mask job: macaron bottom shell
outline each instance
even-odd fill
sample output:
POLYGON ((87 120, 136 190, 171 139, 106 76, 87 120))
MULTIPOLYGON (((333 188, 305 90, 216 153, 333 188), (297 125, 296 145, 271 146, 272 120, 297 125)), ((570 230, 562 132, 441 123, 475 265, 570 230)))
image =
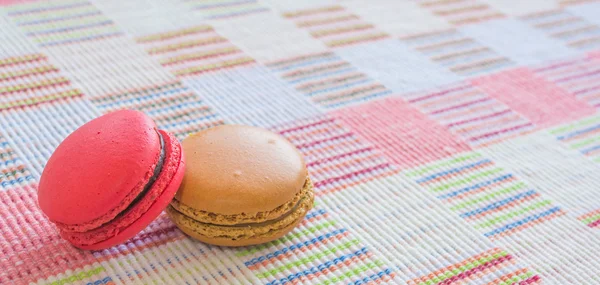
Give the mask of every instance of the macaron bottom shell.
POLYGON ((234 247, 254 245, 264 243, 275 240, 282 237, 296 227, 303 219, 306 214, 313 206, 314 202, 313 185, 308 176, 305 185, 301 191, 303 194, 301 199, 293 210, 282 217, 270 222, 250 223, 245 223, 241 225, 223 225, 204 223, 181 213, 171 206, 167 207, 167 213, 178 227, 178 228, 191 237, 202 242, 215 245, 234 247))
POLYGON ((142 230, 152 221, 158 217, 171 201, 183 179, 185 167, 185 162, 181 147, 177 139, 172 135, 163 131, 159 131, 163 137, 165 144, 165 161, 161 172, 149 191, 142 197, 114 219, 99 227, 85 232, 76 232, 60 230, 61 236, 80 249, 89 250, 99 250, 114 246, 122 243, 133 237, 142 230))

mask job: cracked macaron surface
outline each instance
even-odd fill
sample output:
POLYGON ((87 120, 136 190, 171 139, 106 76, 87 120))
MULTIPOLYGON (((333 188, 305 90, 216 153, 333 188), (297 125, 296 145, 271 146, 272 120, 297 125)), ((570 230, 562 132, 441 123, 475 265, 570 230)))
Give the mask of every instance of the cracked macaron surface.
POLYGON ((142 230, 164 210, 174 195, 183 177, 185 163, 180 142, 171 134, 158 129, 152 120, 141 112, 124 110, 107 114, 86 123, 66 138, 57 148, 48 161, 43 171, 38 190, 38 201, 41 209, 58 228, 62 237, 77 247, 94 250, 107 248, 124 242, 142 230))
POLYGON ((313 186, 307 171, 303 157, 295 147, 284 138, 267 130, 248 126, 226 125, 206 130, 188 137, 182 143, 186 158, 187 166, 183 181, 167 212, 179 228, 191 237, 207 243, 226 246, 242 246, 263 243, 276 239, 286 234, 301 222, 314 203, 313 186))

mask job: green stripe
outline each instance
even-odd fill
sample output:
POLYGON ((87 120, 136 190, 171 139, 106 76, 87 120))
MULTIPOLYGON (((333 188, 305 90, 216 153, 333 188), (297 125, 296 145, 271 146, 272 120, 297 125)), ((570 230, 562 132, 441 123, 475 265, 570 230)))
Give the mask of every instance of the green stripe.
POLYGON ((500 195, 506 194, 523 188, 527 185, 523 182, 520 182, 512 186, 508 187, 507 187, 495 192, 493 192, 484 196, 465 201, 450 208, 451 210, 455 211, 477 203, 490 200, 500 195))
POLYGON ((0 159, 3 159, 7 157, 10 157, 14 155, 14 152, 12 151, 11 151, 4 153, 0 153, 0 159))
POLYGON ((320 284, 326 285, 339 283, 343 280, 350 277, 355 276, 370 269, 384 265, 384 263, 378 260, 379 261, 372 262, 354 269, 346 272, 343 275, 329 279, 320 284))
POLYGON ((598 157, 591 159, 595 162, 600 162, 600 156, 598 157))
POLYGON ((590 217, 583 220, 581 221, 584 222, 586 225, 589 224, 598 220, 600 220, 600 213, 590 217))
POLYGON ((265 278, 290 269, 296 267, 309 263, 329 255, 334 254, 339 251, 347 249, 351 247, 360 243, 357 239, 343 243, 343 244, 333 248, 324 250, 316 254, 298 260, 265 272, 255 275, 259 278, 265 278))
POLYGON ((16 176, 17 172, 18 173, 22 174, 27 172, 26 168, 23 168, 23 169, 11 171, 11 172, 4 173, 0 173, 0 180, 7 178, 16 176))
POLYGON ((326 221, 322 223, 299 232, 294 232, 290 233, 283 237, 279 239, 266 244, 256 246, 248 250, 246 250, 235 253, 235 256, 240 257, 246 256, 277 245, 293 240, 293 239, 308 235, 320 230, 336 225, 334 221, 326 221))
POLYGON ((105 267, 97 267, 87 271, 83 271, 77 274, 49 283, 49 285, 61 285, 83 280, 100 273, 105 271, 105 267))
POLYGON ((596 136, 598 137, 592 137, 582 141, 576 143, 571 145, 570 146, 571 149, 579 149, 579 148, 587 146, 596 142, 600 141, 600 136, 596 136))
POLYGON ((478 224, 474 226, 475 229, 488 227, 493 225, 510 219, 524 214, 528 212, 532 211, 551 204, 551 200, 545 200, 532 205, 528 207, 499 216, 493 219, 491 219, 483 223, 478 224))
POLYGON ((584 126, 595 123, 600 122, 600 117, 594 116, 595 117, 588 118, 572 124, 555 129, 551 131, 550 130, 550 134, 556 135, 561 133, 570 131, 578 128, 584 126))
POLYGON ((449 166, 472 159, 481 157, 481 154, 473 152, 453 159, 448 161, 433 164, 428 166, 422 167, 416 170, 406 173, 406 175, 410 177, 419 176, 436 169, 449 166))
POLYGON ((435 278, 428 280, 429 281, 419 283, 419 285, 431 285, 439 283, 447 279, 474 268, 489 262, 503 257, 508 255, 508 253, 503 251, 498 253, 497 253, 490 256, 486 256, 481 258, 480 259, 468 264, 466 264, 458 268, 455 268, 435 277, 435 278))
POLYGON ((535 274, 532 272, 528 272, 517 276, 515 276, 503 282, 498 284, 499 285, 510 285, 515 284, 521 281, 523 281, 533 276, 535 274))
POLYGON ((444 191, 452 188, 458 186, 473 182, 474 181, 478 179, 488 177, 501 172, 505 170, 501 168, 496 168, 494 169, 474 174, 468 177, 450 183, 444 184, 442 185, 431 189, 431 191, 436 192, 444 191))

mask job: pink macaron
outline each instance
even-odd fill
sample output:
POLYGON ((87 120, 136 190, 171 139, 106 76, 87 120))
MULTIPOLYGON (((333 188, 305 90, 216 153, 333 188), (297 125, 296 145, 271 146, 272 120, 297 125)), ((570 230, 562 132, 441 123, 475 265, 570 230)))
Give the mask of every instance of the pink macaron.
POLYGON ((152 120, 141 112, 125 110, 106 114, 85 124, 70 135, 59 145, 46 164, 39 183, 38 196, 39 206, 46 215, 58 228, 61 236, 78 248, 92 250, 104 249, 127 241, 151 223, 167 206, 174 196, 183 178, 185 164, 180 143, 172 134, 158 129, 152 120))

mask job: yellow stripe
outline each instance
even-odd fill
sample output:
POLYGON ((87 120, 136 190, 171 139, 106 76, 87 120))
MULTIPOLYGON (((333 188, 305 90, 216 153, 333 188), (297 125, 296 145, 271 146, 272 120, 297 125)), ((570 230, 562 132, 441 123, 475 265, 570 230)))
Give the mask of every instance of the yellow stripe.
POLYGON ((343 11, 344 9, 343 7, 339 6, 333 6, 329 7, 326 7, 322 8, 305 10, 294 12, 289 12, 282 14, 287 18, 291 18, 309 15, 323 13, 339 11, 343 11))
POLYGON ((4 80, 12 78, 29 76, 31 75, 38 74, 42 74, 51 71, 58 71, 58 69, 52 66, 42 66, 38 67, 26 69, 25 69, 17 71, 4 73, 0 73, 0 80, 4 80))
POLYGON ((178 76, 182 76, 191 74, 196 73, 205 72, 217 69, 230 67, 247 63, 255 61, 251 58, 247 57, 243 57, 237 59, 229 60, 211 64, 199 66, 192 67, 176 71, 175 74, 178 76))
POLYGON ((178 37, 198 33, 211 31, 215 30, 210 26, 205 25, 201 26, 175 31, 147 36, 141 37, 135 40, 139 43, 144 43, 156 41, 160 41, 178 37))
POLYGON ((41 54, 31 54, 33 55, 29 55, 18 57, 13 57, 4 59, 0 59, 0 67, 6 65, 18 64, 20 63, 38 60, 42 59, 46 60, 46 56, 41 54))
POLYGON ((197 40, 187 41, 175 44, 168 45, 161 47, 152 48, 148 50, 148 53, 153 54, 167 52, 174 51, 191 47, 211 44, 223 42, 227 41, 226 39, 220 36, 208 38, 197 40))
POLYGON ((166 65, 177 63, 188 60, 193 59, 199 59, 212 56, 219 55, 229 54, 230 53, 237 52, 240 50, 236 47, 228 47, 224 48, 218 49, 208 51, 188 54, 178 56, 165 59, 160 61, 161 64, 166 65))
POLYGON ((73 90, 69 90, 67 91, 40 97, 26 98, 28 99, 21 100, 0 104, 0 110, 9 109, 19 107, 29 106, 47 102, 55 101, 61 99, 76 97, 82 96, 83 95, 79 90, 75 89, 73 90))
POLYGON ((62 77, 58 77, 60 78, 55 78, 47 80, 44 80, 32 83, 26 84, 22 84, 0 88, 0 93, 6 93, 22 91, 37 88, 41 88, 54 85, 56 84, 60 84, 69 83, 69 79, 62 77))
POLYGON ((348 38, 344 39, 331 41, 327 42, 327 45, 331 47, 335 47, 354 43, 359 42, 378 39, 384 38, 388 36, 386 33, 378 33, 380 34, 375 34, 357 37, 348 38))

